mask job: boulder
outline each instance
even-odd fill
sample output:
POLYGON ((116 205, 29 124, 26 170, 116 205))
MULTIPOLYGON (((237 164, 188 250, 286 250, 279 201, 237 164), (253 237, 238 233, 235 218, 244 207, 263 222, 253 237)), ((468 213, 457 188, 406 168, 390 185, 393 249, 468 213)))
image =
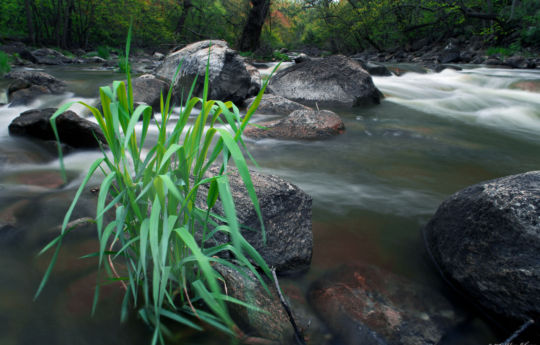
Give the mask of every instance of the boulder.
POLYGON ((304 53, 301 53, 295 57, 293 61, 297 64, 308 61, 312 60, 311 59, 309 56, 304 53))
POLYGON ((484 65, 485 64, 489 66, 503 66, 503 63, 499 58, 495 57, 489 57, 484 61, 484 65))
MULTIPOLYGON (((98 125, 85 119, 80 117, 72 111, 68 111, 56 118, 56 124, 61 142, 75 148, 98 148, 100 143, 106 146, 106 140, 101 130, 98 125)), ((47 141, 55 141, 55 136, 49 121, 56 109, 51 108, 45 109, 35 109, 24 112, 14 119, 9 126, 9 135, 30 137, 47 141)))
POLYGON ((512 68, 523 69, 531 68, 535 68, 536 67, 534 63, 532 63, 528 60, 522 56, 512 56, 505 59, 504 60, 504 65, 506 65, 512 68))
POLYGON ((73 59, 72 59, 53 49, 47 48, 41 48, 30 52, 34 59, 28 59, 31 61, 39 64, 52 65, 60 65, 73 63, 73 59))
POLYGON ((65 83, 46 73, 37 71, 14 71, 7 74, 5 78, 14 80, 8 85, 8 99, 11 104, 9 106, 27 105, 37 97, 44 94, 58 94, 63 93, 66 89, 66 85, 65 83))
POLYGON ((174 91, 178 97, 186 98, 195 77, 199 75, 193 95, 201 96, 203 92, 204 77, 207 64, 209 62, 209 98, 213 99, 240 103, 254 94, 252 77, 243 58, 230 48, 225 41, 213 40, 207 40, 194 43, 187 46, 180 50, 168 55, 156 71, 157 77, 172 79, 178 66, 182 61, 182 67, 175 85, 174 91), (209 59, 209 49, 211 45, 211 51, 209 59))
MULTIPOLYGON (((309 110, 310 108, 301 104, 287 99, 281 96, 269 94, 264 94, 261 100, 257 109, 256 113, 260 114, 279 115, 286 115, 290 114, 295 111, 300 109, 309 110)), ((246 100, 247 108, 251 107, 255 99, 255 97, 246 100)))
MULTIPOLYGON (((253 273, 246 269, 241 268, 242 272, 230 268, 221 264, 215 264, 214 268, 222 275, 229 296, 260 308, 263 312, 253 311, 233 303, 229 303, 229 310, 233 318, 245 333, 251 336, 266 340, 277 344, 293 344, 295 336, 290 320, 282 305, 274 283, 264 276, 265 283, 270 290, 270 294, 264 289, 253 273)), ((281 286, 285 298, 289 306, 298 329, 302 332, 307 344, 312 345, 325 345, 330 343, 330 335, 320 321, 308 307, 301 291, 285 286, 281 286)))
POLYGON ((345 129, 344 123, 336 113, 326 110, 316 111, 312 109, 301 109, 293 112, 288 116, 282 119, 269 122, 257 123, 266 128, 249 127, 243 133, 248 137, 257 139, 268 138, 291 139, 323 139, 343 133, 345 129))
POLYGON ((255 311, 238 305, 234 303, 229 303, 229 310, 233 318, 245 333, 257 337, 272 341, 276 344, 291 343, 294 339, 294 331, 286 313, 282 306, 273 283, 266 279, 264 280, 270 291, 269 295, 253 273, 246 269, 241 269, 242 273, 220 264, 215 264, 214 267, 222 276, 229 296, 238 299, 263 310, 264 312, 255 311))
POLYGON ((144 103, 150 105, 153 109, 154 112, 160 112, 160 96, 162 92, 165 101, 169 90, 169 85, 164 81, 154 77, 150 75, 143 75, 143 76, 136 78, 132 80, 133 95, 134 102, 139 103, 144 103))
POLYGON ((424 230, 426 245, 434 261, 445 276, 466 292, 479 305, 497 314, 522 320, 536 319, 540 316, 540 170, 501 178, 470 186, 456 193, 443 202, 424 230))
POLYGON ((445 49, 442 53, 438 60, 443 64, 452 63, 456 63, 461 61, 460 51, 456 48, 453 48, 449 49, 445 49))
POLYGON ((21 70, 19 71, 14 71, 7 74, 5 78, 14 80, 19 79, 24 81, 28 83, 28 85, 37 85, 46 87, 50 93, 58 94, 64 92, 66 88, 65 82, 59 80, 51 75, 44 72, 36 71, 29 71, 21 70))
MULTIPOLYGON (((311 225, 311 197, 296 186, 274 175, 250 172, 261 209, 266 231, 266 245, 262 239, 260 222, 239 174, 233 170, 229 175, 229 181, 235 204, 239 223, 247 227, 241 230, 244 237, 262 256, 269 266, 276 268, 277 272, 282 274, 299 272, 308 269, 311 262, 313 243, 311 225)), ((199 188, 199 197, 207 196, 208 187, 204 185, 199 188)), ((218 214, 224 214, 219 200, 213 210, 218 214)), ((199 203, 201 208, 205 206, 205 201, 199 203)), ((217 174, 216 170, 210 171, 217 174)))
POLYGON ((82 59, 82 62, 88 64, 102 64, 106 62, 107 62, 107 60, 98 56, 95 56, 91 57, 87 57, 82 59))
POLYGON ((363 67, 370 75, 375 76, 391 76, 392 74, 388 68, 382 65, 377 64, 372 62, 368 62, 363 65, 363 67))
POLYGON ((540 93, 540 81, 535 80, 531 80, 529 81, 519 81, 514 83, 510 85, 510 88, 517 89, 525 91, 532 92, 540 93))
POLYGON ((361 64, 354 60, 341 55, 337 55, 317 60, 313 60, 294 65, 277 73, 271 80, 269 86, 271 93, 282 96, 306 105, 342 106, 351 107, 366 103, 379 103, 382 93, 374 86, 371 76, 362 68, 361 64))
POLYGON ((463 318, 444 297, 435 291, 373 266, 360 263, 352 263, 338 268, 313 283, 308 294, 308 299, 321 318, 344 344, 349 345, 363 344, 368 345, 402 345, 437 344, 447 332, 463 318))
POLYGON ((250 75, 251 81, 251 85, 248 91, 248 95, 257 95, 261 89, 262 85, 262 80, 261 75, 259 71, 256 67, 249 63, 245 63, 246 69, 250 75))

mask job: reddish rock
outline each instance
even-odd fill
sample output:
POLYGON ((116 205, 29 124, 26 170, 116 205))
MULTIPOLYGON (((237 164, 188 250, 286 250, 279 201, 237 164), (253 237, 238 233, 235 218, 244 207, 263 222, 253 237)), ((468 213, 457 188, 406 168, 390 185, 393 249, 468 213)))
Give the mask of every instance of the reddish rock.
POLYGON ((520 81, 522 82, 517 82, 511 85, 511 88, 518 89, 525 91, 531 92, 540 93, 540 82, 536 81, 520 81))
POLYGON ((48 170, 38 170, 36 171, 29 171, 17 172, 17 173, 7 177, 7 182, 16 184, 37 186, 45 188, 53 189, 58 188, 64 185, 65 183, 59 171, 48 170))
POLYGON ((447 300, 436 292, 373 266, 357 263, 344 266, 328 274, 313 284, 309 293, 309 300, 322 319, 326 322, 332 331, 347 345, 358 344, 379 344, 398 345, 436 344, 450 328, 457 324, 461 317, 447 300))
POLYGON ((317 111, 309 109, 301 109, 295 111, 285 118, 274 121, 261 123, 257 124, 266 128, 249 127, 243 132, 246 136, 257 139, 268 138, 291 139, 320 139, 329 137, 343 133, 345 129, 344 123, 338 115, 333 112, 327 110, 317 111))

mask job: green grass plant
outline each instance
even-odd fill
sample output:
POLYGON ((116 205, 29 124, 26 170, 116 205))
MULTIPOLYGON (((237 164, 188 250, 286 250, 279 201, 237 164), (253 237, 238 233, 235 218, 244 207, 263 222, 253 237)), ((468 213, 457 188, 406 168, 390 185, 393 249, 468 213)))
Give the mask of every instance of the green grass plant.
POLYGON ((11 70, 10 59, 9 55, 2 51, 0 51, 0 76, 1 76, 7 73, 11 70))
POLYGON ((106 46, 99 46, 97 49, 97 55, 102 58, 106 60, 110 58, 110 49, 106 46))
MULTIPOLYGON (((131 307, 135 308, 140 318, 153 328, 151 344, 163 343, 171 331, 164 319, 199 329, 208 324, 234 336, 235 325, 227 310, 227 303, 235 303, 251 309, 259 309, 224 294, 220 282, 222 278, 212 265, 218 263, 237 270, 242 275, 246 267, 258 277, 262 285, 267 288, 255 265, 271 278, 271 273, 262 257, 242 236, 228 179, 228 173, 234 164, 242 179, 261 222, 262 231, 261 236, 265 236, 261 213, 244 154, 245 146, 242 140, 242 133, 261 99, 266 83, 243 119, 234 103, 207 99, 209 83, 207 67, 202 98, 192 96, 194 83, 176 121, 172 121, 171 104, 171 91, 165 96, 161 95, 161 116, 159 121, 152 118, 152 108, 146 105, 134 106, 130 72, 126 73, 128 82, 115 81, 111 86, 100 87, 101 110, 79 101, 89 109, 104 133, 109 148, 102 148, 103 156, 92 164, 64 218, 61 234, 42 249, 41 254, 54 248, 54 253, 36 295, 40 294, 49 278, 65 236, 75 230, 69 226, 72 213, 87 183, 95 173, 101 171, 104 176, 100 186, 95 220, 100 249, 87 257, 98 257, 99 276, 95 291, 93 311, 99 298, 99 289, 102 284, 119 281, 126 285, 121 315, 124 321, 131 307), (156 126, 158 130, 157 140, 151 143, 147 139, 150 126, 156 126), (212 240, 219 234, 224 234, 231 240, 217 245, 212 240), (222 203, 223 215, 215 214, 211 211, 218 200, 222 203), (219 166, 219 172, 211 175, 208 170, 213 166, 219 166), (207 186, 208 193, 199 196, 199 187, 207 186), (221 258, 225 252, 232 254, 234 261, 221 258), (114 213, 113 221, 106 221, 108 213, 114 213)), ((62 105, 50 120, 56 134, 55 118, 72 106, 74 102, 62 105)), ((125 57, 129 57, 130 32, 128 36, 125 57)), ((62 154, 59 149, 61 169, 64 173, 62 154)), ((176 80, 180 65, 172 79, 176 80)))
POLYGON ((120 54, 118 61, 118 71, 122 73, 130 73, 131 71, 131 64, 129 63, 129 59, 124 54, 120 54))

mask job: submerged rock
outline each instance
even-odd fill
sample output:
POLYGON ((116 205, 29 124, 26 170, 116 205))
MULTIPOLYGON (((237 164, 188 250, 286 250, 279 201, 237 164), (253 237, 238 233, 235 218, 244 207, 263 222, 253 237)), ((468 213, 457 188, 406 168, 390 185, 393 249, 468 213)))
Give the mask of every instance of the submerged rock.
POLYGON ((536 81, 532 80, 533 81, 521 81, 511 84, 510 87, 514 89, 519 89, 524 91, 540 93, 540 81, 536 81))
MULTIPOLYGON (((100 143, 106 146, 106 140, 101 130, 98 125, 85 119, 80 117, 72 111, 68 111, 56 118, 56 123, 61 142, 76 148, 98 148, 100 143)), ((49 120, 56 110, 53 108, 35 109, 24 112, 14 119, 9 126, 9 131, 10 135, 30 137, 47 141, 52 141, 56 140, 49 120)))
POLYGON ((351 107, 366 103, 379 103, 382 93, 374 86, 371 76, 362 68, 361 64, 354 60, 341 55, 337 55, 317 60, 313 60, 294 65, 277 73, 271 80, 269 86, 273 94, 279 95, 306 105, 313 105, 346 106, 351 107))
MULTIPOLYGON (((257 109, 256 113, 260 114, 283 115, 288 115, 295 111, 301 109, 307 110, 312 109, 299 103, 289 100, 284 97, 276 95, 268 94, 264 94, 261 100, 257 109)), ((247 108, 251 107, 255 99, 255 97, 246 100, 247 108)))
MULTIPOLYGON (((251 310, 233 303, 229 303, 229 309, 233 317, 245 333, 249 335, 271 341, 281 345, 296 344, 294 330, 287 314, 281 303, 273 281, 269 280, 266 276, 262 276, 270 292, 266 291, 254 274, 246 269, 241 269, 242 273, 220 264, 215 264, 214 268, 222 275, 228 295, 260 308, 263 312, 251 310)), ((299 330, 304 335, 307 345, 327 345, 331 337, 318 318, 309 309, 301 291, 292 291, 285 286, 281 286, 285 298, 289 306, 299 330)))
POLYGON ((180 50, 168 55, 156 71, 157 76, 171 80, 178 66, 182 62, 181 70, 174 88, 177 95, 186 97, 196 76, 198 77, 193 95, 201 96, 203 92, 204 77, 207 64, 209 62, 209 98, 224 101, 231 101, 239 103, 258 92, 253 86, 255 77, 250 72, 243 58, 235 51, 229 48, 225 41, 215 40, 208 40, 194 43, 187 46, 180 50), (211 51, 209 60, 209 49, 211 45, 211 51))
POLYGON ((315 282, 310 289, 309 298, 312 306, 335 334, 345 345, 399 345, 437 344, 450 328, 457 324, 462 318, 447 300, 437 292, 375 267, 359 263, 345 265, 315 282))
POLYGON ((532 319, 537 320, 540 314, 540 170, 493 180, 468 187, 456 193, 443 202, 424 230, 427 247, 440 270, 483 307, 497 314, 522 320, 532 319))
POLYGON ((67 84, 46 73, 37 71, 15 71, 7 74, 5 78, 14 80, 8 85, 8 99, 11 106, 27 105, 37 97, 46 94, 59 94, 65 92, 67 84))
MULTIPOLYGON (((246 227, 241 229, 242 234, 246 239, 262 256, 269 266, 275 267, 278 273, 292 273, 307 270, 311 262, 313 243, 312 233, 311 210, 312 201, 310 196, 294 185, 277 176, 255 172, 250 172, 261 209, 266 231, 266 245, 261 234, 261 228, 259 220, 240 175, 234 170, 228 176, 239 222, 246 227)), ((208 187, 204 185, 199 188, 199 197, 206 196, 208 192, 208 187)), ((213 211, 219 214, 224 214, 219 200, 213 211)), ((210 173, 218 173, 215 169, 210 173)))
POLYGON ((326 110, 317 111, 309 108, 294 111, 288 116, 282 119, 269 122, 259 123, 257 124, 266 128, 249 127, 243 133, 248 137, 259 139, 264 138, 297 139, 321 139, 337 135, 343 133, 345 129, 344 123, 338 115, 333 112, 326 110))

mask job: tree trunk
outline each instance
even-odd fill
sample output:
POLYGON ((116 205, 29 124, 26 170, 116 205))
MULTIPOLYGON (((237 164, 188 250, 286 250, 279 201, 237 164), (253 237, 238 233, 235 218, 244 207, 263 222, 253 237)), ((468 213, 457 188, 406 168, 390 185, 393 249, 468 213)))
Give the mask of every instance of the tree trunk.
POLYGON ((260 41, 260 37, 264 23, 270 8, 270 0, 250 0, 252 7, 250 11, 242 33, 238 48, 241 51, 254 51, 259 47, 260 41))
POLYGON ((511 21, 513 20, 515 13, 515 9, 518 2, 518 0, 513 0, 511 6, 511 11, 510 16, 508 20, 511 21))
POLYGON ((36 37, 34 29, 31 6, 30 4, 30 0, 25 0, 25 7, 27 23, 27 27, 28 31, 29 39, 32 45, 35 46, 36 44, 36 37))
POLYGON ((183 0, 181 1, 182 5, 182 13, 178 21, 177 26, 175 31, 181 37, 185 30, 185 23, 190 10, 193 6, 191 0, 183 0))

